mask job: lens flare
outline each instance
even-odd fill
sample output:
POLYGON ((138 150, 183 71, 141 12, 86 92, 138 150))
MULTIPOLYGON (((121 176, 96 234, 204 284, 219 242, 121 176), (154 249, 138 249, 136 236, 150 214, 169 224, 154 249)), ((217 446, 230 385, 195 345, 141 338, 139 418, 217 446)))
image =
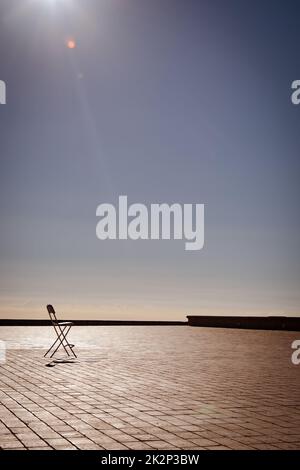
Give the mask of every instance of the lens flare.
POLYGON ((76 43, 74 39, 68 39, 66 42, 67 48, 71 49, 75 49, 76 47, 76 43))

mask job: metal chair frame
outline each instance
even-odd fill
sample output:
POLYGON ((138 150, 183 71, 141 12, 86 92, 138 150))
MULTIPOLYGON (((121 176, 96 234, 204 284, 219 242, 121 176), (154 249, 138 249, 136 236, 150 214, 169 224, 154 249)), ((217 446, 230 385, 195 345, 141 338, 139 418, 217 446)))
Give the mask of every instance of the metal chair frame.
POLYGON ((77 357, 73 349, 75 345, 68 343, 67 336, 70 330, 74 323, 70 321, 58 321, 54 307, 48 303, 47 308, 52 325, 54 328, 57 337, 51 346, 48 350, 44 355, 44 357, 51 353, 50 358, 52 358, 54 354, 58 351, 61 346, 68 356, 72 356, 76 358, 77 357))

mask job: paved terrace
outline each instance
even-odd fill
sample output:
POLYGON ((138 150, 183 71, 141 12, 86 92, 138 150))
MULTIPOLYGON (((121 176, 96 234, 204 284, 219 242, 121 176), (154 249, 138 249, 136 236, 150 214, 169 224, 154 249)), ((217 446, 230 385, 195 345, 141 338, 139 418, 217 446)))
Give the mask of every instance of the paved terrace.
MULTIPOLYGON (((291 342, 299 337, 300 333, 202 328, 183 326, 114 326, 110 327, 75 327, 72 340, 79 343, 78 362, 71 364, 59 364, 51 368, 44 366, 48 361, 43 358, 43 350, 31 347, 25 332, 32 336, 32 327, 24 327, 25 343, 20 341, 19 346, 27 349, 8 349, 6 363, 0 365, 0 447, 4 449, 191 449, 300 449, 300 366, 291 365, 291 342), (98 339, 82 342, 82 338, 90 335, 98 339)), ((37 339, 46 346, 50 341, 50 327, 33 327, 37 339)), ((0 339, 20 336, 15 327, 0 328, 0 339)), ((17 348, 18 344, 7 343, 9 347, 17 348)))

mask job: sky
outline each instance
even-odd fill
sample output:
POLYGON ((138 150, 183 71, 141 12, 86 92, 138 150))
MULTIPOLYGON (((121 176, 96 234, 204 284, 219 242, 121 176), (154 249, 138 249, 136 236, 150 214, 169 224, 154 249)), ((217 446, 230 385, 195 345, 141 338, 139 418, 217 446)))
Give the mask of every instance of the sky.
POLYGON ((299 195, 300 107, 291 103, 291 83, 300 77, 300 6, 298 1, 183 0, 0 0, 0 79, 6 82, 7 103, 0 106, 0 318, 45 318, 47 303, 53 303, 62 318, 184 320, 186 315, 300 315, 300 244, 299 195), (205 244, 201 251, 185 251, 183 240, 100 240, 96 238, 96 207, 102 203, 117 204, 119 195, 127 195, 129 203, 205 203, 205 244), (76 47, 66 47, 71 39, 76 47))

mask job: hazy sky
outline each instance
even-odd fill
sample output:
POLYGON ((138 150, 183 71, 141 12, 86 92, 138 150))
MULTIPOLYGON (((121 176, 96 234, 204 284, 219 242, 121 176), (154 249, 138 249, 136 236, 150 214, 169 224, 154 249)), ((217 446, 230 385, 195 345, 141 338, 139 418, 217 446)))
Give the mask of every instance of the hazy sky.
POLYGON ((0 105, 0 317, 45 317, 45 304, 53 303, 64 316, 117 319, 183 319, 188 314, 283 314, 300 315, 300 222, 299 218, 300 174, 300 106, 294 106, 290 100, 292 80, 300 79, 300 6, 298 1, 183 0, 0 0, 0 78, 7 84, 7 105, 0 105), (96 238, 96 207, 103 202, 116 203, 121 194, 128 195, 130 203, 205 203, 205 245, 202 251, 184 251, 184 241, 101 241, 96 238), (77 47, 69 50, 65 42, 72 37, 77 47))

